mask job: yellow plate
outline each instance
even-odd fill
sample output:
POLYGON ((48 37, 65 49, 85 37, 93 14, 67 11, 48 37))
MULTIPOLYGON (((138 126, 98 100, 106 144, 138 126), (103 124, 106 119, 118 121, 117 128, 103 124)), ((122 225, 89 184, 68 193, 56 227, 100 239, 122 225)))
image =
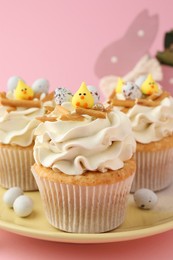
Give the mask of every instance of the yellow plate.
POLYGON ((10 209, 3 203, 2 198, 5 191, 4 189, 0 188, 0 228, 22 235, 30 237, 37 238, 45 240, 54 241, 76 243, 101 243, 121 241, 130 240, 144 237, 164 232, 173 228, 173 185, 163 191, 157 193, 159 199, 158 203, 154 209, 150 210, 144 210, 137 208, 133 200, 133 195, 130 195, 129 198, 127 212, 125 222, 118 228, 110 232, 99 234, 82 234, 66 233, 52 227, 47 221, 44 215, 40 198, 39 192, 30 192, 24 193, 33 199, 34 203, 34 209, 32 213, 29 217, 23 218, 17 217, 12 209, 10 209))

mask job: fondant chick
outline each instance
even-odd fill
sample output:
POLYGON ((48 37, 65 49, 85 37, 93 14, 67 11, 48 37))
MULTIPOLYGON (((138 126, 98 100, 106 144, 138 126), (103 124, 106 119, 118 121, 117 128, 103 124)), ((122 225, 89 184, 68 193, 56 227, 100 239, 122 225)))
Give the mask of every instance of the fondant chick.
POLYGON ((74 95, 72 99, 72 105, 75 107, 92 108, 94 104, 94 99, 92 95, 88 89, 85 83, 86 82, 83 82, 78 90, 74 95))
POLYGON ((146 79, 142 84, 140 88, 141 88, 142 93, 146 95, 150 95, 154 93, 158 93, 159 92, 159 88, 157 84, 152 77, 152 76, 153 75, 149 74, 146 79))
POLYGON ((118 93, 122 93, 122 88, 125 83, 123 79, 122 78, 118 78, 118 80, 117 84, 115 88, 115 92, 118 93))
POLYGON ((14 92, 14 97, 18 100, 32 100, 34 96, 34 92, 32 88, 27 85, 21 80, 19 80, 16 88, 14 92))

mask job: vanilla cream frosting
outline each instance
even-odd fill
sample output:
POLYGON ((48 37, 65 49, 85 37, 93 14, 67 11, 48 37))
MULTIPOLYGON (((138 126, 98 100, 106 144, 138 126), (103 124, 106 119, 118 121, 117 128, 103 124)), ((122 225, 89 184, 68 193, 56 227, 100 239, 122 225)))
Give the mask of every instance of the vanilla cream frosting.
POLYGON ((158 141, 165 137, 169 136, 173 134, 173 99, 172 97, 168 97, 163 100, 162 100, 160 105, 155 107, 150 107, 146 106, 138 105, 137 104, 128 111, 127 115, 129 118, 131 122, 132 130, 134 134, 136 141, 142 143, 146 144, 154 141, 158 141))
POLYGON ((109 113, 105 119, 96 118, 94 121, 92 117, 85 115, 85 121, 64 121, 58 120, 54 122, 45 122, 40 124, 35 131, 36 137, 34 149, 34 156, 36 163, 45 167, 50 167, 55 171, 59 170, 65 174, 74 175, 79 175, 87 171, 97 171, 104 172, 108 170, 116 170, 122 168, 124 164, 124 162, 132 157, 135 151, 136 143, 131 130, 130 122, 126 115, 119 111, 113 111, 109 113))
MULTIPOLYGON (((0 106, 0 143, 4 144, 17 145, 24 147, 28 146, 32 144, 35 138, 34 133, 36 128, 40 123, 41 122, 35 118, 41 116, 45 115, 45 110, 44 106, 53 104, 53 101, 49 101, 44 103, 44 104, 45 105, 40 108, 25 108, 17 107, 15 111, 7 112, 9 111, 7 111, 9 107, 5 106, 0 106)), ((8 93, 7 97, 11 97, 12 96, 8 93)))

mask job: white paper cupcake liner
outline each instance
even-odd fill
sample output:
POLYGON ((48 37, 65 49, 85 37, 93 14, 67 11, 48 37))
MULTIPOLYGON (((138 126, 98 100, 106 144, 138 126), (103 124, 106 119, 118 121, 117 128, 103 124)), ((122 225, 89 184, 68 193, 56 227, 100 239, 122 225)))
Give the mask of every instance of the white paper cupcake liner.
POLYGON ((173 148, 169 148, 171 149, 166 149, 164 150, 151 152, 141 151, 137 151, 135 156, 136 160, 137 167, 131 190, 131 192, 133 192, 141 188, 147 188, 156 191, 162 190, 171 184, 173 180, 173 148))
POLYGON ((45 212, 49 223, 58 229, 69 232, 82 233, 97 233, 109 231, 116 228, 124 221, 127 202, 127 195, 129 194, 132 182, 134 176, 132 175, 125 180, 118 183, 109 185, 87 186, 80 186, 76 185, 55 183, 41 177, 32 169, 35 178, 39 189, 45 212))
POLYGON ((31 171, 31 166, 33 165, 34 161, 33 155, 33 151, 32 147, 24 149, 17 149, 15 146, 14 148, 9 146, 4 146, 0 147, 0 185, 5 188, 8 188, 16 186, 20 187, 25 191, 39 190, 38 189, 38 188, 34 178, 31 171))

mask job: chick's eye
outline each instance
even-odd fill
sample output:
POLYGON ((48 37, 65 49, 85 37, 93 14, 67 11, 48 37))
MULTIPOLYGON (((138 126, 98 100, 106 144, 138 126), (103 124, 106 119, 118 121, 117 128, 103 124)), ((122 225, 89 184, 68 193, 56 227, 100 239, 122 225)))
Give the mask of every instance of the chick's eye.
POLYGON ((82 95, 82 93, 79 93, 79 95, 82 95))
POLYGON ((22 93, 24 90, 25 89, 21 89, 22 93))
POLYGON ((83 95, 86 95, 86 93, 83 93, 83 95))
POLYGON ((27 90, 27 88, 24 89, 27 90))

